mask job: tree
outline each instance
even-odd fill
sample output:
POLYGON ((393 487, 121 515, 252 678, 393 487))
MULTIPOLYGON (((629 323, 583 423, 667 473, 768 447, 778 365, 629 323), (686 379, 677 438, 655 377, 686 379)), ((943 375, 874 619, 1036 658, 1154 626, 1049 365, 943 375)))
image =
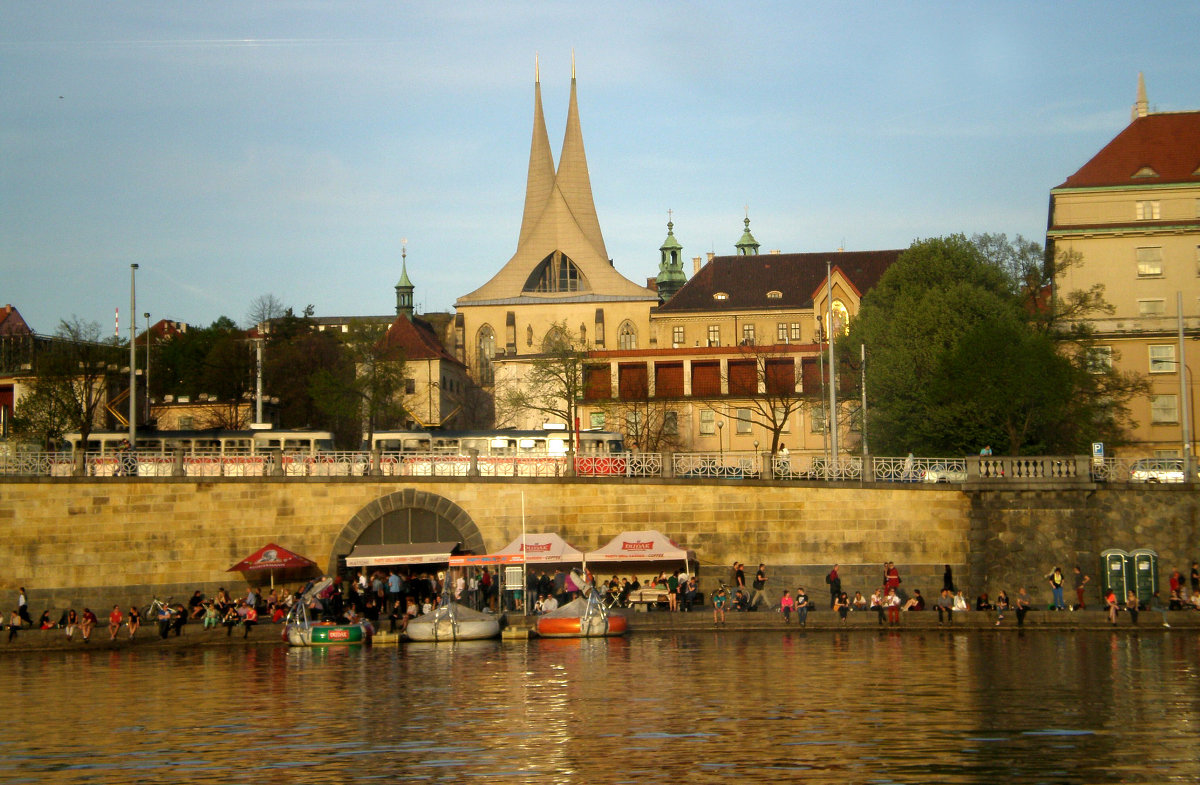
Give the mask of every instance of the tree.
POLYGON ((583 372, 587 350, 582 340, 570 330, 565 321, 554 322, 548 331, 540 354, 505 363, 497 375, 495 387, 496 420, 500 427, 510 427, 532 412, 540 414, 545 421, 558 419, 566 424, 572 435, 571 441, 573 445, 578 403, 582 397, 584 380, 583 372))
POLYGON ((285 308, 281 300, 271 293, 259 295, 250 303, 245 317, 248 327, 254 327, 270 321, 284 317, 290 309, 285 308))
POLYGON ((675 451, 681 446, 679 423, 679 410, 673 403, 665 400, 642 399, 638 400, 616 400, 601 405, 607 423, 620 423, 628 447, 648 452, 675 451))
POLYGON ((1079 340, 1087 334, 1073 320, 1092 309, 1105 307, 1101 290, 1059 296, 1047 282, 1077 258, 1047 259, 1038 245, 1019 238, 1010 244, 1003 235, 981 235, 972 240, 958 235, 915 242, 867 295, 842 347, 844 359, 864 343, 868 353, 868 436, 873 449, 884 454, 961 455, 987 443, 1008 454, 1076 451, 1099 435, 1112 442, 1128 419, 1127 401, 1138 380, 1112 372, 1090 373, 1079 340))
POLYGON ((729 393, 729 400, 705 399, 704 405, 719 413, 727 413, 729 401, 736 401, 738 407, 747 411, 751 422, 771 433, 770 454, 779 452, 783 432, 794 414, 823 404, 820 389, 803 389, 801 356, 777 346, 742 346, 738 348, 739 357, 728 360, 725 383, 729 393))
POLYGON ((337 419, 358 421, 369 445, 377 429, 402 424, 407 414, 403 401, 406 377, 404 356, 386 342, 387 327, 353 320, 340 340, 340 362, 335 367, 320 369, 311 377, 310 388, 316 406, 337 419))
POLYGON ((114 372, 121 353, 116 344, 102 343, 100 325, 74 317, 70 321, 62 320, 48 347, 36 356, 31 392, 21 400, 14 413, 15 431, 27 438, 38 440, 50 447, 67 432, 78 431, 85 446, 108 397, 110 376, 114 372))

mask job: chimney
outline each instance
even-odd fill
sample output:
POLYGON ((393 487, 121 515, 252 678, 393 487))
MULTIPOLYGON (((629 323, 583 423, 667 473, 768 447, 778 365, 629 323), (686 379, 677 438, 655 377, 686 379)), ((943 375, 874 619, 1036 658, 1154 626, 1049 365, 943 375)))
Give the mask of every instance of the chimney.
POLYGON ((698 274, 701 268, 701 256, 697 256, 693 258, 693 275, 698 274))

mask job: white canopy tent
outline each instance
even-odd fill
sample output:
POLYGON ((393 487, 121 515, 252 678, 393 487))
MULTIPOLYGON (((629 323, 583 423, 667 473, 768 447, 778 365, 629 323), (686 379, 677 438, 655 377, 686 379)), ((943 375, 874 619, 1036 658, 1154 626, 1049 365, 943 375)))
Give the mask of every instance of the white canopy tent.
POLYGON ((660 565, 664 562, 683 562, 684 571, 690 573, 690 563, 696 560, 695 552, 681 547, 660 532, 654 530, 624 531, 602 547, 584 554, 586 563, 595 570, 602 564, 623 565, 634 565, 641 563, 652 565, 660 565))
POLYGON ((546 532, 524 534, 514 540, 494 555, 514 555, 523 556, 523 561, 528 564, 567 563, 582 563, 584 559, 583 552, 572 546, 556 533, 546 532))

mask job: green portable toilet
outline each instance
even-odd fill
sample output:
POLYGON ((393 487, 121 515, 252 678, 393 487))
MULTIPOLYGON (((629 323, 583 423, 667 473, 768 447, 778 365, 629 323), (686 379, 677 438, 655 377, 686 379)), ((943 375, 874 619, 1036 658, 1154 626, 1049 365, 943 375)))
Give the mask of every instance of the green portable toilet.
POLYGON ((1101 561, 1100 568, 1102 591, 1102 597, 1107 594, 1110 587, 1116 595, 1118 603, 1124 602, 1127 590, 1127 561, 1130 555, 1122 549, 1109 549, 1102 552, 1100 557, 1101 561))
POLYGON ((1158 567, 1158 556, 1156 552, 1150 549, 1142 548, 1131 551, 1127 561, 1126 576, 1128 590, 1135 591, 1140 607, 1147 607, 1150 603, 1152 596, 1158 589, 1159 582, 1158 567))

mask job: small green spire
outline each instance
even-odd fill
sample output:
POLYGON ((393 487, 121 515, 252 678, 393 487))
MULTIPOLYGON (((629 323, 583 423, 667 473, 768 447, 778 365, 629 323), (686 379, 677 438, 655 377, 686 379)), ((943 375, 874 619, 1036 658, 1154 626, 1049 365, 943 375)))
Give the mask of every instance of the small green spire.
POLYGON ((668 234, 660 248, 660 262, 659 273, 656 279, 656 287, 661 301, 666 303, 687 281, 683 268, 682 247, 673 234, 673 223, 670 219, 672 211, 669 210, 668 234))
POLYGON ((751 233, 750 228, 750 220, 748 216, 748 206, 744 223, 744 232, 741 238, 735 246, 738 250, 738 255, 748 256, 749 255, 757 255, 760 246, 751 233))
POLYGON ((399 282, 395 285, 396 297, 396 311, 397 315, 403 314, 411 320, 414 314, 413 295, 415 288, 408 277, 406 269, 406 238, 402 238, 402 272, 399 282))

